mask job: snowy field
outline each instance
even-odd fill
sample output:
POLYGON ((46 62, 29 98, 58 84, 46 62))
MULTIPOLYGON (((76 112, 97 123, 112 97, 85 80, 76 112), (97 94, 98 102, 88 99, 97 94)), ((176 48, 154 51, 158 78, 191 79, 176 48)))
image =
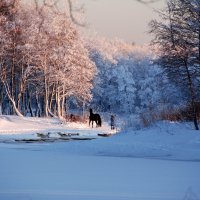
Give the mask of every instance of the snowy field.
POLYGON ((188 124, 167 122, 160 122, 151 127, 138 130, 128 129, 119 133, 109 137, 99 137, 98 133, 111 133, 109 126, 104 124, 102 128, 89 128, 87 124, 60 124, 57 119, 22 118, 7 116, 0 116, 0 159, 1 163, 0 178, 0 200, 97 200, 200 200, 200 132, 192 129, 192 125, 188 124), (60 140, 60 136, 58 133, 79 133, 78 138, 97 138, 92 140, 60 140), (56 140, 29 143, 21 142, 17 142, 18 139, 41 139, 37 133, 41 133, 45 135, 51 133, 48 138, 56 140))

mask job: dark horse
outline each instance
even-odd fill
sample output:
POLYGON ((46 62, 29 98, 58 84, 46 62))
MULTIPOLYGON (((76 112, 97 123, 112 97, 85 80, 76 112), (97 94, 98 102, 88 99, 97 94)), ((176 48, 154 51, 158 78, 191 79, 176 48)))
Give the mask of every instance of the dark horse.
POLYGON ((89 127, 92 120, 92 129, 93 127, 93 123, 95 120, 96 126, 97 127, 101 127, 102 124, 100 115, 98 114, 94 114, 92 110, 91 108, 90 110, 89 123, 89 127))

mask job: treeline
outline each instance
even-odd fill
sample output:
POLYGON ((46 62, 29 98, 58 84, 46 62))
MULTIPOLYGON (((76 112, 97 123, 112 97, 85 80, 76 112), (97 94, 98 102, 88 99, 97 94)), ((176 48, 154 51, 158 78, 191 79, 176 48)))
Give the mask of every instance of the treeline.
POLYGON ((98 71, 98 76, 95 77, 95 87, 92 89, 93 97, 91 104, 96 110, 114 113, 127 114, 135 114, 141 116, 145 116, 147 120, 151 121, 151 116, 159 115, 162 111, 173 110, 177 108, 180 102, 184 103, 181 92, 177 88, 168 78, 164 73, 162 67, 154 63, 152 59, 154 55, 147 46, 140 47, 125 43, 124 41, 117 39, 110 40, 103 38, 95 38, 89 40, 87 47, 89 50, 91 58, 96 64, 98 71))
POLYGON ((150 24, 151 32, 154 36, 152 43, 155 51, 152 55, 147 47, 140 48, 117 39, 113 40, 108 40, 104 38, 93 38, 82 40, 76 27, 68 17, 47 0, 44 5, 38 5, 36 0, 34 5, 25 6, 20 0, 1 0, 0 5, 0 114, 10 114, 38 116, 56 116, 61 117, 65 116, 69 106, 78 103, 83 105, 90 100, 90 106, 95 110, 108 112, 131 114, 137 114, 141 116, 147 121, 151 121, 151 117, 159 120, 161 115, 170 115, 174 113, 182 113, 191 112, 190 115, 194 122, 195 128, 198 129, 200 93, 200 2, 196 0, 169 0, 165 9, 160 12, 160 21, 153 20, 150 24))
POLYGON ((20 0, 1 0, 0 5, 0 114, 16 114, 20 116, 29 114, 32 116, 56 116, 60 117, 64 116, 67 110, 67 106, 69 99, 75 99, 79 102, 86 102, 91 99, 91 89, 93 86, 92 81, 96 71, 95 64, 89 58, 89 54, 84 46, 76 28, 68 17, 57 9, 50 1, 45 1, 45 5, 40 5, 35 2, 32 6, 23 4, 20 0))

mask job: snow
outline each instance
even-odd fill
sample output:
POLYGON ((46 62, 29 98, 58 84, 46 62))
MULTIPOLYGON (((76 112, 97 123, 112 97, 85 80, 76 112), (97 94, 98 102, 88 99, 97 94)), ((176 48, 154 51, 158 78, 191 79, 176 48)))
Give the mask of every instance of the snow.
POLYGON ((38 137, 37 133, 41 133, 45 135, 50 132, 50 139, 52 135, 54 137, 52 138, 58 137, 60 136, 56 133, 69 133, 73 134, 79 133, 81 137, 85 137, 87 138, 92 136, 94 137, 104 133, 114 134, 117 131, 111 131, 109 126, 105 123, 101 128, 102 129, 97 128, 93 128, 89 127, 88 122, 87 124, 81 123, 77 123, 71 122, 71 123, 59 120, 58 118, 46 118, 30 117, 26 117, 8 116, 2 115, 4 116, 0 116, 0 140, 1 142, 10 141, 17 139, 24 139, 22 138, 30 139, 34 139, 38 138, 38 137))
POLYGON ((12 200, 16 199, 23 200, 62 200, 66 199, 75 200, 147 200, 200 200, 200 136, 199 131, 194 131, 191 123, 183 123, 164 121, 156 123, 150 127, 139 130, 128 128, 110 137, 97 137, 97 133, 110 133, 110 128, 105 122, 102 128, 89 128, 87 124, 78 124, 74 123, 62 124, 56 119, 44 118, 22 118, 11 116, 1 116, 0 121, 0 158, 1 162, 0 179, 0 200, 12 200), (81 137, 95 136, 99 139, 81 141, 77 140, 36 143, 29 143, 7 142, 9 140, 15 138, 26 138, 37 137, 36 133, 38 130, 41 133, 54 132, 58 131, 65 132, 79 131, 81 137))

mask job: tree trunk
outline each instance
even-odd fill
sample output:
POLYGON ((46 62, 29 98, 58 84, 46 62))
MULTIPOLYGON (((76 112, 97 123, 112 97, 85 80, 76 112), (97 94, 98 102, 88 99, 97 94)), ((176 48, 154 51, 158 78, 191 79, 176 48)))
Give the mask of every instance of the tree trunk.
POLYGON ((61 101, 60 96, 60 91, 58 86, 57 91, 57 96, 56 94, 57 98, 56 100, 57 102, 57 109, 58 117, 61 118, 61 104, 60 106, 61 101))
POLYGON ((37 92, 35 97, 36 99, 36 107, 35 116, 40 117, 41 117, 41 112, 39 100, 39 99, 37 92))
POLYGON ((3 86, 0 81, 0 115, 2 115, 2 111, 3 97, 3 86))
POLYGON ((49 95, 48 88, 47 73, 47 62, 46 64, 47 60, 46 55, 45 53, 45 57, 44 60, 45 58, 44 63, 45 61, 44 66, 44 83, 45 89, 44 104, 44 108, 45 116, 48 117, 48 103, 49 105, 48 99, 49 95))
POLYGON ((26 108, 25 103, 26 103, 25 100, 25 93, 23 93, 21 99, 21 106, 22 112, 25 116, 26 115, 26 111, 25 106, 26 108))
MULTIPOLYGON (((23 116, 19 110, 17 108, 14 100, 12 99, 9 100, 12 102, 13 108, 15 112, 19 117, 23 117, 23 116)), ((10 97, 9 96, 9 98, 10 98, 10 97)))
POLYGON ((15 112, 18 116, 23 117, 23 116, 19 110, 18 109, 15 102, 14 98, 11 96, 8 84, 6 84, 8 83, 4 81, 3 83, 6 91, 6 93, 12 105, 15 112))
POLYGON ((33 113, 32 106, 31 96, 29 90, 29 86, 28 89, 27 94, 28 92, 27 96, 28 94, 28 106, 31 116, 32 117, 33 117, 33 113))
POLYGON ((53 112, 52 110, 53 104, 52 106, 53 102, 53 98, 55 94, 55 84, 53 84, 52 91, 49 104, 49 109, 52 113, 53 112))
POLYGON ((65 95, 64 97, 65 91, 65 83, 63 86, 62 96, 61 103, 61 114, 63 118, 65 114, 65 95))
MULTIPOLYGON (((24 67, 25 66, 21 65, 21 75, 20 73, 21 76, 19 84, 19 91, 17 97, 17 107, 19 111, 23 106, 22 104, 21 106, 21 101, 23 97, 23 95, 25 88, 25 83, 23 79, 24 71, 24 67)), ((23 112, 24 112, 24 111, 22 108, 23 112)))
POLYGON ((191 97, 192 114, 194 125, 196 130, 199 130, 197 117, 196 104, 195 92, 194 89, 191 77, 188 67, 187 61, 185 61, 185 67, 186 69, 188 82, 189 90, 191 97))

